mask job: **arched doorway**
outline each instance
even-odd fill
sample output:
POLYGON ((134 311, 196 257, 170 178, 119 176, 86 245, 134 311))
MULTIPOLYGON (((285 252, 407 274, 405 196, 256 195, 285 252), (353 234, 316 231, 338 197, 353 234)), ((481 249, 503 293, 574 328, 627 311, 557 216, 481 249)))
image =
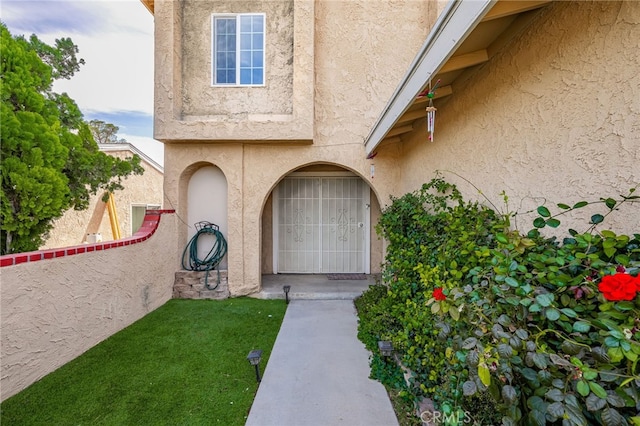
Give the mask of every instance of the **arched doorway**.
POLYGON ((273 272, 278 273, 315 274, 313 273, 370 273, 370 228, 371 218, 370 188, 362 178, 348 171, 334 167, 311 167, 289 174, 277 186, 272 193, 273 247, 273 272))

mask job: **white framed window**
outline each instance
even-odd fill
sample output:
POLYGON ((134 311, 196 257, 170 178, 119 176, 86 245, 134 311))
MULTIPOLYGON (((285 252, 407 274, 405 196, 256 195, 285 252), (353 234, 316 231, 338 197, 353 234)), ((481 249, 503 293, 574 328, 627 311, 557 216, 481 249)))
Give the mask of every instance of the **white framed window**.
POLYGON ((212 86, 263 86, 265 79, 265 23, 266 15, 262 13, 249 13, 245 14, 212 14, 212 86))

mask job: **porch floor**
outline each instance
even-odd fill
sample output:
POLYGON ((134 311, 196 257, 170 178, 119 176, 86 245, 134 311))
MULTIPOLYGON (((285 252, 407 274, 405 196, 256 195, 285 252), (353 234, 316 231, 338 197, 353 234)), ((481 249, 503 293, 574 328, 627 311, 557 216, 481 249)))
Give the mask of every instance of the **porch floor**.
POLYGON ((262 276, 262 290, 250 296, 262 299, 285 299, 285 295, 283 291, 283 286, 290 285, 289 300, 353 300, 364 292, 370 285, 374 285, 379 278, 379 274, 366 275, 366 279, 362 280, 332 280, 328 279, 326 274, 266 274, 262 276))

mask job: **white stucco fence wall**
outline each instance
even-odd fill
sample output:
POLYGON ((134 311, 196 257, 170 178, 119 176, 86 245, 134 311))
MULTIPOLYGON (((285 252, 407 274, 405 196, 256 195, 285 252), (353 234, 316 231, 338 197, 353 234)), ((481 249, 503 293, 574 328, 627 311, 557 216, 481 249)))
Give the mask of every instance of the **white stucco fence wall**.
POLYGON ((176 241, 176 214, 163 214, 158 217, 157 227, 150 237, 140 238, 141 233, 123 241, 129 244, 121 247, 105 247, 101 250, 70 255, 49 251, 56 257, 0 267, 1 288, 0 292, 1 348, 0 399, 5 400, 86 351, 95 345, 159 307, 171 298, 175 272, 178 268, 176 241))

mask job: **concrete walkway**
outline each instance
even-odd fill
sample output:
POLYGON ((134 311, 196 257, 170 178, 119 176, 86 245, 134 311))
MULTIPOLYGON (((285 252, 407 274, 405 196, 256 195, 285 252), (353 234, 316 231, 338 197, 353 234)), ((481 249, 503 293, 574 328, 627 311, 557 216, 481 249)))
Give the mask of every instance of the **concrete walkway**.
POLYGON ((379 383, 368 378, 370 373, 368 362, 369 354, 357 337, 357 318, 352 300, 291 300, 245 426, 331 426, 335 425, 356 426, 394 426, 398 423, 384 387, 379 383))

